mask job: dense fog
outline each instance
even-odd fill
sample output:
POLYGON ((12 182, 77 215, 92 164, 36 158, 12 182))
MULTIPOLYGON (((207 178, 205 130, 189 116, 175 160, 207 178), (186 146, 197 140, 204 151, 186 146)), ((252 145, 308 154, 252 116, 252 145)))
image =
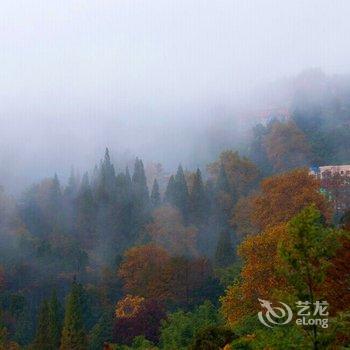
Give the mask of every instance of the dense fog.
POLYGON ((1 160, 0 183, 15 191, 44 176, 52 176, 55 171, 65 179, 73 165, 82 171, 93 168, 107 145, 111 150, 111 156, 122 167, 137 155, 147 162, 160 162, 170 172, 181 162, 188 168, 201 166, 216 157, 221 150, 231 147, 240 148, 247 131, 259 118, 257 111, 276 108, 288 108, 294 95, 285 86, 305 69, 319 68, 329 76, 347 73, 350 54, 347 38, 350 27, 347 15, 350 9, 348 1, 283 1, 149 1, 30 1, 2 1, 0 6, 1 20, 0 37, 1 45, 0 112, 1 127, 0 134, 1 160))

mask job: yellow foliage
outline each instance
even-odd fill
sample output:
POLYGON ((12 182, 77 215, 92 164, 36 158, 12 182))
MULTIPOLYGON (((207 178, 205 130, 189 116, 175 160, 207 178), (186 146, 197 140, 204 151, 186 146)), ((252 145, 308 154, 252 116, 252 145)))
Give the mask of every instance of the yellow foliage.
POLYGON ((116 306, 115 314, 117 318, 131 318, 135 316, 138 312, 142 306, 143 303, 145 299, 144 298, 139 296, 135 296, 128 294, 128 295, 123 298, 123 299, 119 300, 116 306))
POLYGON ((241 272, 240 281, 228 288, 225 295, 222 299, 222 311, 229 324, 233 325, 244 317, 256 312, 259 308, 258 298, 271 300, 273 299, 272 290, 275 288, 282 290, 289 288, 287 282, 278 272, 278 268, 280 264, 280 258, 277 252, 277 247, 280 241, 287 238, 287 224, 282 224, 268 229, 262 233, 255 236, 248 236, 239 247, 238 252, 244 262, 244 266, 241 272))

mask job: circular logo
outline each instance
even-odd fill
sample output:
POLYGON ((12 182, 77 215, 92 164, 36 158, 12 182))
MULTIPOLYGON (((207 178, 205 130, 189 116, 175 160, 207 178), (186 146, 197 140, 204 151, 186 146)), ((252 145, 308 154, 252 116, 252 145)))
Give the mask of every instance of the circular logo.
POLYGON ((290 307, 286 304, 282 302, 278 303, 282 306, 272 306, 272 304, 269 300, 258 299, 262 307, 267 310, 263 313, 261 310, 258 314, 258 317, 261 323, 270 328, 275 325, 284 325, 288 323, 292 320, 293 313, 290 307))

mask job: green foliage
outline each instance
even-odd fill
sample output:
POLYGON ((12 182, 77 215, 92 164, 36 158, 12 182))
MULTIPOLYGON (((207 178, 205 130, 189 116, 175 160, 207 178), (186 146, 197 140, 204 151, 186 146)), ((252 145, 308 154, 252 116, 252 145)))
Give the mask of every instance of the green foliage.
POLYGON ((179 165, 175 178, 174 193, 174 204, 180 211, 185 221, 188 219, 189 201, 189 194, 187 185, 183 169, 181 165, 179 165))
POLYGON ((215 254, 215 266, 217 267, 224 268, 232 264, 234 260, 235 256, 235 253, 232 244, 230 233, 228 230, 222 230, 219 237, 215 254))
POLYGON ((231 343, 236 336, 233 331, 229 328, 224 326, 209 326, 201 329, 196 333, 193 341, 190 347, 189 346, 189 350, 220 350, 226 345, 231 343))
POLYGON ((109 342, 112 340, 113 324, 113 314, 110 312, 105 312, 100 318, 96 324, 92 329, 89 336, 89 350, 98 350, 102 349, 103 345, 105 342, 109 342))
POLYGON ((132 346, 122 345, 116 345, 116 349, 125 350, 157 350, 158 348, 150 341, 144 338, 146 337, 143 336, 139 336, 135 337, 131 345, 132 346))
POLYGON ((225 268, 216 268, 215 270, 216 274, 218 277, 222 286, 226 288, 227 287, 235 283, 240 277, 240 275, 242 267, 242 262, 241 260, 237 260, 237 261, 230 265, 225 268))
POLYGON ((205 190, 202 179, 201 171, 198 168, 194 177, 192 189, 190 195, 190 209, 191 219, 193 223, 198 225, 206 222, 208 206, 205 190))
POLYGON ((247 350, 270 349, 282 350, 289 349, 293 350, 304 349, 311 349, 312 345, 309 339, 306 338, 301 328, 294 325, 288 325, 281 327, 254 329, 254 335, 249 333, 241 336, 232 342, 232 349, 247 350))
POLYGON ((62 328, 63 318, 63 311, 62 307, 57 298, 56 290, 54 290, 48 305, 49 310, 48 325, 48 329, 50 341, 50 349, 54 350, 59 348, 60 344, 62 328))
POLYGON ((309 206, 303 210, 290 221, 288 229, 290 240, 287 242, 282 242, 279 249, 282 257, 286 264, 282 267, 282 271, 296 290, 296 297, 300 300, 308 300, 314 302, 316 295, 316 287, 324 281, 326 269, 329 267, 329 260, 335 253, 335 251, 338 246, 336 238, 339 234, 339 231, 324 226, 324 220, 321 213, 313 206, 309 206))
POLYGON ((158 183, 156 179, 154 179, 153 185, 151 193, 151 198, 150 196, 151 202, 151 204, 153 208, 155 208, 159 206, 161 202, 160 192, 159 191, 159 187, 158 183))
POLYGON ((50 322, 49 315, 50 310, 49 309, 49 305, 48 303, 45 299, 42 304, 40 309, 38 318, 36 334, 34 342, 34 346, 36 350, 49 350, 54 349, 54 348, 50 346, 51 342, 50 335, 50 330, 49 326, 50 322))
POLYGON ((165 193, 165 201, 173 205, 175 205, 175 196, 176 188, 175 179, 173 175, 171 175, 169 179, 165 193))
POLYGON ((161 332, 161 348, 165 350, 174 350, 172 349, 185 350, 190 345, 196 332, 201 328, 213 325, 217 325, 222 322, 218 313, 214 306, 209 302, 205 302, 192 312, 179 311, 169 314, 167 320, 163 322, 161 332))
POLYGON ((84 326, 82 306, 81 301, 81 289, 75 281, 72 286, 72 289, 68 297, 66 305, 64 323, 62 334, 60 350, 83 350, 87 349, 87 344, 85 331, 84 326))

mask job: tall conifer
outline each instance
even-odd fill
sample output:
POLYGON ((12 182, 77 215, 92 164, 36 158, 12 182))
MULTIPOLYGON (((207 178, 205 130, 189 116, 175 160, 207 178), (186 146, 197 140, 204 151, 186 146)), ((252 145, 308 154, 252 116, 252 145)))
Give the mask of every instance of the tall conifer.
POLYGON ((67 299, 65 313, 64 323, 61 340, 60 350, 83 350, 87 349, 87 344, 82 311, 81 306, 81 302, 80 289, 74 280, 72 287, 72 289, 67 299))
POLYGON ((159 206, 161 201, 159 189, 159 185, 158 184, 157 179, 154 179, 151 195, 151 204, 153 208, 155 208, 159 206))

